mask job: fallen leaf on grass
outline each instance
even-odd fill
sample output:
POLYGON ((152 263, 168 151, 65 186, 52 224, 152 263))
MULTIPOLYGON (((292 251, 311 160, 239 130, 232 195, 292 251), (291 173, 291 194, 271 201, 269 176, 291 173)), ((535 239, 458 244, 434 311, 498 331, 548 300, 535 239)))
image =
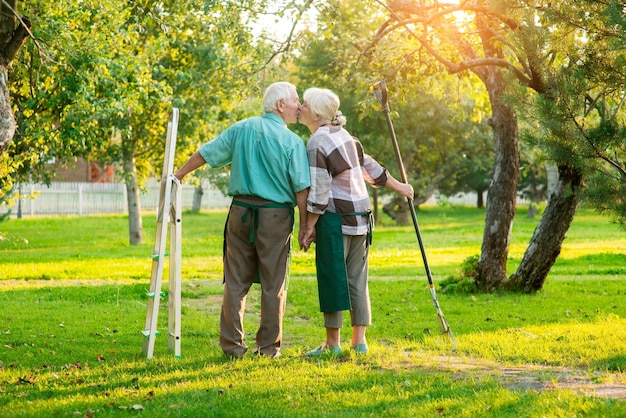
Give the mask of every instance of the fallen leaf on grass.
POLYGON ((25 384, 23 383, 33 384, 37 380, 37 376, 31 375, 32 376, 24 377, 20 377, 17 382, 17 384, 25 384))
POLYGON ((62 370, 71 369, 82 369, 81 363, 79 362, 77 362, 73 364, 66 364, 62 366, 61 367, 62 370))

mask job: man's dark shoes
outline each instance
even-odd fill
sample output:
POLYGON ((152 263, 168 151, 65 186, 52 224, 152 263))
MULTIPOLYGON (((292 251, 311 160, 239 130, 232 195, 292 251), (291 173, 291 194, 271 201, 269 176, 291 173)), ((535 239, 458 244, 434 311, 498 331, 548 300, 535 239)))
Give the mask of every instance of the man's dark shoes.
POLYGON ((225 352, 225 353, 229 358, 234 359, 241 359, 244 355, 246 353, 247 349, 246 347, 236 347, 230 352, 225 352))

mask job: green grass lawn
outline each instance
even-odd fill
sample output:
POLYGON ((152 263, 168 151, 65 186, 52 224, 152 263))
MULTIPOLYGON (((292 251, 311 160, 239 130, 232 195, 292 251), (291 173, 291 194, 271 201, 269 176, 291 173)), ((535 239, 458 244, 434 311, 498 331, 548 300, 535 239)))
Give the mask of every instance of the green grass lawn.
MULTIPOLYGON (((0 225, 0 417, 79 416, 254 416, 343 417, 382 416, 529 417, 626 416, 626 309, 623 280, 626 269, 626 232, 590 211, 581 209, 566 237, 561 255, 541 292, 534 295, 501 294, 439 295, 439 302, 457 339, 457 350, 452 352, 449 337, 441 336, 413 227, 397 227, 386 217, 376 226, 370 262, 373 325, 368 329, 369 355, 357 357, 349 352, 350 320, 344 315, 343 355, 334 359, 307 360, 302 354, 322 342, 324 333, 317 301, 313 252, 303 253, 294 247, 282 357, 275 360, 247 356, 238 362, 225 359, 219 347, 219 314, 221 298, 223 211, 183 214, 183 283, 182 358, 176 360, 167 349, 167 336, 157 336, 154 358, 149 362, 141 352, 146 307, 156 223, 153 215, 144 216, 144 245, 129 246, 127 219, 123 216, 63 217, 11 220, 0 225)), ((477 209, 426 207, 417 213, 435 283, 454 273, 466 257, 479 254, 485 212, 477 209)), ((513 273, 538 220, 530 218, 520 208, 514 224, 508 273, 513 273)), ((260 295, 255 284, 248 299, 245 323, 249 346, 253 346, 259 317, 260 295)), ((162 334, 167 334, 167 304, 162 302, 159 323, 162 334)))

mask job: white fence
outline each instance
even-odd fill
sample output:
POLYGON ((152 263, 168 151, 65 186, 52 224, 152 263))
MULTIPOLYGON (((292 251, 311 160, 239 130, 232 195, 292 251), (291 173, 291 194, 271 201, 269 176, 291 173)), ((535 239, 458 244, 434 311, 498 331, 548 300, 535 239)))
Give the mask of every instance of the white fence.
MULTIPOLYGON (((127 198, 125 185, 120 183, 73 183, 55 182, 49 187, 44 184, 30 184, 21 186, 21 199, 14 198, 12 206, 4 205, 0 206, 0 215, 11 211, 11 217, 17 217, 20 212, 22 216, 82 215, 99 214, 127 214, 127 198)), ((232 199, 205 183, 201 200, 201 209, 228 208, 232 199)), ((159 202, 160 184, 152 179, 141 194, 141 206, 143 212, 155 212, 159 202)), ((476 204, 476 193, 461 193, 453 197, 433 196, 423 205, 436 205, 446 201, 451 204, 472 206, 476 204)), ((195 189, 194 186, 183 184, 183 210, 192 208, 195 189)), ((518 196, 518 204, 530 203, 518 196)))
MULTIPOLYGON (((44 184, 34 184, 22 185, 20 189, 21 199, 14 198, 11 205, 0 205, 0 215, 11 211, 11 217, 17 217, 19 212, 24 216, 73 215, 108 214, 127 214, 127 206, 126 185, 121 183, 71 183, 55 182, 49 187, 44 184)), ((212 188, 208 184, 204 184, 201 202, 201 209, 225 208, 230 205, 231 198, 212 188)), ((159 201, 160 185, 155 181, 150 181, 141 195, 141 206, 143 211, 156 211, 159 201)), ((191 209, 193 202, 195 187, 183 184, 183 209, 191 209)))

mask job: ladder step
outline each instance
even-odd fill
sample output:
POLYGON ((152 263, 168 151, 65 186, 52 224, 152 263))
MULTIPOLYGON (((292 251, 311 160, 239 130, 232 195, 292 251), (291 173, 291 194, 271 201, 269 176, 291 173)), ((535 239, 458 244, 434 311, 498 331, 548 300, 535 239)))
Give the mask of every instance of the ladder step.
MULTIPOLYGON (((150 336, 150 330, 148 329, 146 330, 142 330, 141 333, 144 337, 149 338, 150 336)), ((156 330, 155 335, 156 336, 160 335, 160 332, 156 330)))
MULTIPOLYGON (((146 295, 151 298, 154 298, 156 293, 157 292, 148 292, 146 295)), ((165 292, 161 291, 160 290, 159 295, 160 297, 164 297, 166 294, 165 292)))

